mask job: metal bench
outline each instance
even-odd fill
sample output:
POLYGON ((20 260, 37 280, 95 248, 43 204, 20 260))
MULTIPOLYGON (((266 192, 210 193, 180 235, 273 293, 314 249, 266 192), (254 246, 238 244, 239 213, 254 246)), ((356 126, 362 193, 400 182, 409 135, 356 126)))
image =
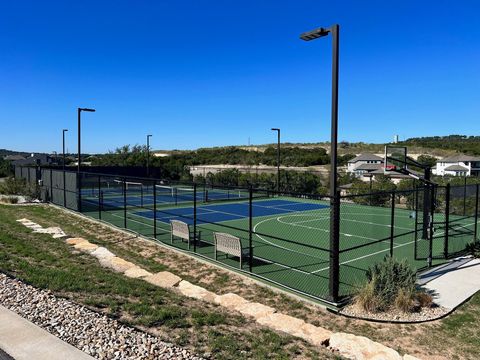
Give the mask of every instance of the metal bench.
POLYGON ((187 223, 177 220, 170 220, 171 228, 171 243, 173 244, 174 239, 175 237, 179 238, 183 241, 187 241, 188 245, 188 249, 190 249, 190 242, 194 240, 191 236, 189 225, 187 223))
POLYGON ((242 248, 242 246, 240 238, 226 233, 213 232, 214 237, 215 253, 215 260, 217 260, 217 252, 221 252, 225 253, 228 259, 228 255, 239 257, 240 263, 240 269, 242 269, 243 259, 245 257, 250 257, 250 248, 242 248))

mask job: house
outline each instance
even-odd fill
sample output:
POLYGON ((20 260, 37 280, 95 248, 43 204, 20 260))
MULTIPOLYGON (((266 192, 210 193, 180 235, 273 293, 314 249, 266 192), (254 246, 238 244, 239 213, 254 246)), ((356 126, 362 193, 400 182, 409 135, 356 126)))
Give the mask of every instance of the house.
POLYGON ((438 160, 435 167, 431 170, 433 174, 443 176, 447 175, 452 176, 480 176, 480 157, 476 156, 472 156, 460 154, 438 160))
POLYGON ((13 161, 24 160, 25 158, 24 156, 20 155, 8 155, 4 157, 4 160, 9 161, 13 161))
POLYGON ((360 178, 369 173, 376 170, 382 170, 383 164, 383 158, 374 154, 365 153, 359 155, 347 162, 347 172, 351 173, 360 178))
POLYGON ((31 156, 23 159, 16 160, 11 162, 12 165, 17 166, 39 165, 50 165, 54 163, 55 163, 54 158, 48 155, 44 154, 31 154, 31 156))

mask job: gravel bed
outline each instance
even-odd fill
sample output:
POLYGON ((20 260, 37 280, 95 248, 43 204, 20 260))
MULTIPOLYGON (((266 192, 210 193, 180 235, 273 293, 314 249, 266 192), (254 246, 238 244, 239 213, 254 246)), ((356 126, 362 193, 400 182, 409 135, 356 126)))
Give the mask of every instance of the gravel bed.
POLYGON ((364 319, 368 319, 380 321, 397 322, 413 322, 411 323, 428 321, 437 319, 449 313, 450 309, 437 306, 429 308, 422 308, 416 312, 407 313, 397 310, 392 310, 388 312, 371 313, 363 310, 353 304, 351 304, 343 308, 339 313, 345 315, 364 319))
POLYGON ((114 320, 65 299, 55 297, 51 292, 37 289, 0 273, 0 304, 51 333, 61 339, 97 359, 202 359, 193 355, 186 350, 162 341, 158 338, 121 324, 114 320))

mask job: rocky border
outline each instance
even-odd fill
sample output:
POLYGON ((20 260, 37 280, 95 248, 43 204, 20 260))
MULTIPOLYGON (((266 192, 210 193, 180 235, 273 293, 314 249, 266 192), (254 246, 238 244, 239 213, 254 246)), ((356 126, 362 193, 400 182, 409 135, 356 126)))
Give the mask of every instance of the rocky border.
MULTIPOLYGON (((97 258, 102 266, 130 277, 138 278, 160 287, 176 291, 185 296, 212 303, 222 306, 229 310, 239 312, 243 315, 253 317, 257 323, 275 330, 300 338, 317 346, 323 346, 337 352, 349 359, 366 359, 375 358, 389 360, 414 360, 415 358, 409 355, 402 356, 395 350, 373 341, 365 337, 342 333, 333 333, 326 329, 307 323, 303 320, 284 314, 278 313, 276 309, 259 303, 249 301, 236 294, 230 293, 218 295, 196 285, 192 284, 169 272, 165 271, 152 274, 138 266, 117 256, 105 248, 92 243, 82 238, 66 238, 66 243, 72 246, 77 250, 87 253, 97 258)), ((36 232, 47 232, 41 230, 41 226, 26 219, 16 220, 36 232)))

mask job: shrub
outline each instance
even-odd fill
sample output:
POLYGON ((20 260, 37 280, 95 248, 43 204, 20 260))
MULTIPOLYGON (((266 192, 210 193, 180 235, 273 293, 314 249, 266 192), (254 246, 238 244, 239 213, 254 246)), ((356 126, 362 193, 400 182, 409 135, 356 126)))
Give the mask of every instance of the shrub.
POLYGON ((355 295, 354 302, 364 310, 368 312, 376 312, 381 306, 381 302, 380 298, 376 295, 374 291, 374 287, 372 282, 367 282, 364 286, 360 287, 355 295))
POLYGON ((11 195, 22 195, 29 199, 34 199, 39 198, 39 190, 38 186, 34 185, 28 184, 25 179, 16 179, 12 177, 8 177, 4 182, 0 183, 0 194, 11 195))
POLYGON ((429 294, 424 291, 420 290, 422 291, 418 291, 415 295, 415 299, 417 303, 420 308, 424 307, 428 307, 429 308, 433 306, 433 297, 429 294))
POLYGON ((417 277, 414 269, 412 269, 406 260, 400 261, 394 258, 389 257, 385 257, 383 261, 368 269, 366 274, 368 282, 373 283, 374 293, 381 299, 381 308, 386 308, 393 304, 400 289, 403 289, 405 293, 413 293, 415 289, 417 277))
POLYGON ((414 293, 408 290, 407 290, 400 288, 395 298, 394 302, 395 308, 404 312, 410 312, 415 308, 414 297, 414 293))

